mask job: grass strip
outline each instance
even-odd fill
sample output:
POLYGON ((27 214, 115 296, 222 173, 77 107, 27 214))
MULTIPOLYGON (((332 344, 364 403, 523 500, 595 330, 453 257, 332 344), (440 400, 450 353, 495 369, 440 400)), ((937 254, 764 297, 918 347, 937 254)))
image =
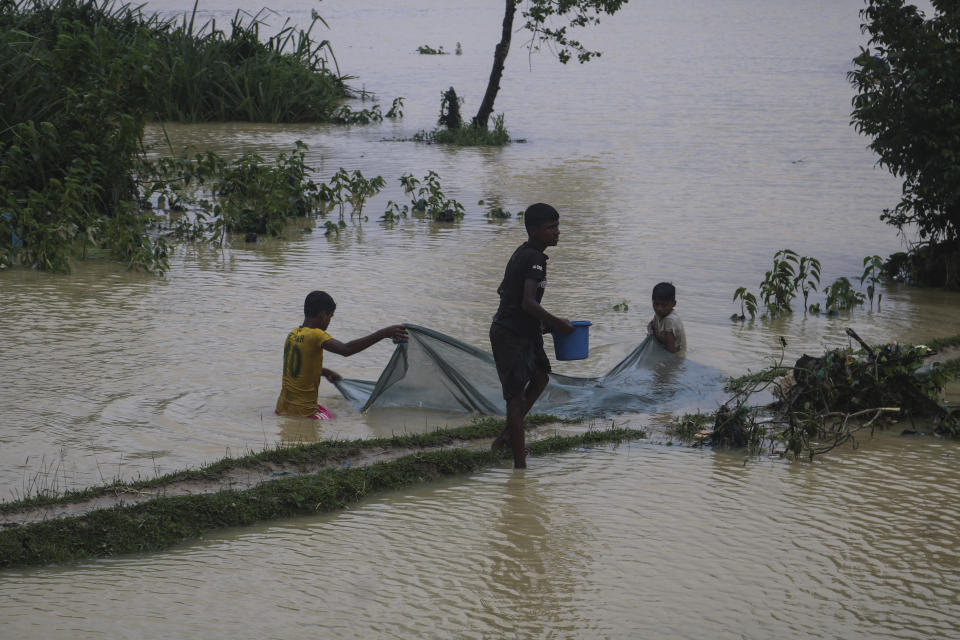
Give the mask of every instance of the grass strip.
MULTIPOLYGON (((54 495, 39 495, 0 504, 0 513, 11 513, 30 508, 82 501, 116 493, 120 489, 142 491, 160 488, 175 482, 190 480, 215 480, 236 469, 258 469, 270 464, 320 464, 342 460, 359 454, 365 450, 384 448, 427 448, 447 445, 458 440, 469 441, 496 437, 504 427, 504 420, 497 418, 483 418, 461 427, 439 429, 424 433, 398 435, 387 438, 379 438, 348 440, 332 440, 309 444, 279 444, 274 448, 236 458, 228 457, 197 469, 179 471, 153 478, 124 482, 118 480, 110 484, 54 495)), ((525 426, 530 427, 553 423, 573 423, 580 422, 545 414, 536 414, 526 417, 525 426)))
POLYGON ((940 338, 936 338, 924 343, 925 345, 938 352, 949 347, 960 346, 960 334, 956 334, 952 336, 940 338))
MULTIPOLYGON (((394 490, 444 477, 476 471, 499 463, 512 455, 508 450, 472 450, 456 449, 415 453, 397 460, 364 467, 329 469, 316 474, 272 481, 248 490, 155 499, 141 504, 95 511, 81 516, 47 521, 0 530, 0 568, 67 562, 84 558, 109 556, 126 553, 159 551, 219 528, 247 525, 266 520, 334 511, 379 491, 394 490)), ((534 456, 585 446, 621 442, 645 437, 643 430, 613 428, 569 436, 557 436, 529 443, 534 456)))

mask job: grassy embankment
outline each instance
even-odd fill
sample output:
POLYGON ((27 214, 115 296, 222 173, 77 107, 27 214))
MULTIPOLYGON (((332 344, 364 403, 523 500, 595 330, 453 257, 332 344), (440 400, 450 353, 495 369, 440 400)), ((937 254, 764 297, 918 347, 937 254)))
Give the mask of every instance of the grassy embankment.
MULTIPOLYGON (((233 469, 257 467, 264 464, 334 462, 377 448, 417 448, 423 451, 391 461, 366 466, 328 468, 314 474, 280 478, 243 491, 225 491, 196 495, 157 498, 132 506, 118 506, 77 516, 0 529, 0 567, 25 566, 128 553, 161 550, 219 528, 251 524, 259 521, 336 510, 374 493, 426 482, 441 477, 473 472, 499 463, 513 455, 507 450, 468 449, 422 450, 451 444, 456 441, 490 439, 501 431, 503 420, 487 419, 468 426, 422 434, 345 442, 324 442, 305 446, 283 447, 235 459, 226 459, 198 470, 181 472, 146 481, 93 488, 57 497, 38 497, 0 505, 0 512, 8 513, 32 507, 83 500, 124 489, 154 490, 186 477, 213 479, 233 469)), ((646 437, 641 430, 613 428, 605 430, 590 430, 578 435, 551 437, 530 442, 531 454, 535 456, 577 447, 621 442, 646 437)), ((528 421, 528 426, 557 421, 549 416, 537 416, 528 421)))

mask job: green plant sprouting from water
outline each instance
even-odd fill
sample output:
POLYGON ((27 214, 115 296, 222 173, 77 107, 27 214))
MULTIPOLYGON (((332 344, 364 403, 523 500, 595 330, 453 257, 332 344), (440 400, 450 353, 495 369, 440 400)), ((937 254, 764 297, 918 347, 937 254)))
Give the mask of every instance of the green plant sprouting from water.
POLYGON ((458 146, 504 146, 512 140, 505 126, 503 114, 497 114, 493 119, 492 128, 479 127, 465 121, 460 126, 452 128, 438 127, 429 132, 421 130, 413 136, 413 140, 417 142, 447 144, 458 146))
POLYGON ((417 47, 417 52, 422 55, 447 55, 447 52, 443 51, 443 47, 441 44, 438 48, 434 48, 428 45, 421 45, 417 47))
POLYGON ((340 220, 343 221, 345 216, 345 208, 348 203, 351 207, 351 216, 362 217, 362 210, 367 200, 380 192, 385 186, 385 180, 380 175, 370 179, 365 178, 360 170, 350 172, 341 167, 328 183, 321 186, 321 199, 329 208, 334 206, 338 208, 340 220))
POLYGON ((280 153, 272 164, 254 152, 247 152, 237 159, 230 161, 212 152, 198 154, 192 158, 163 158, 154 163, 144 162, 141 166, 140 183, 143 187, 142 202, 156 201, 156 219, 163 230, 182 240, 207 240, 221 244, 227 233, 280 235, 290 218, 305 217, 318 213, 322 202, 320 187, 308 177, 311 170, 305 163, 306 145, 298 140, 292 153, 280 153))
POLYGON ((826 297, 825 310, 828 314, 835 314, 841 311, 847 311, 858 305, 862 304, 866 298, 865 295, 854 290, 851 283, 847 277, 839 277, 829 286, 825 290, 826 297))
POLYGON ((477 204, 480 206, 486 206, 484 216, 489 222, 506 220, 511 218, 513 214, 495 201, 487 203, 485 200, 479 200, 477 204))
POLYGON ((862 286, 865 281, 868 283, 866 291, 872 310, 875 294, 877 297, 877 307, 879 310, 882 293, 877 293, 876 287, 882 280, 884 272, 884 261, 878 254, 872 256, 868 256, 863 259, 863 272, 859 279, 862 286))
MULTIPOLYGON (((765 311, 762 317, 771 318, 792 312, 791 302, 800 294, 803 298, 804 313, 821 313, 821 303, 810 303, 809 298, 811 292, 817 291, 821 283, 821 264, 818 259, 800 255, 788 248, 775 252, 772 269, 766 271, 759 287, 759 299, 745 287, 738 287, 733 296, 733 302, 740 301, 741 314, 733 314, 730 319, 743 321, 748 314, 752 320, 758 316, 761 301, 765 311)), ((877 285, 882 281, 884 264, 880 256, 869 256, 863 260, 864 270, 859 279, 861 284, 868 282, 866 295, 854 290, 848 278, 841 276, 823 290, 825 296, 824 313, 835 315, 842 311, 848 311, 861 304, 869 297, 872 305, 877 285)))
POLYGON ((774 256, 772 269, 766 272, 764 278, 759 287, 760 296, 769 314, 774 316, 791 311, 790 303, 796 295, 799 288, 798 275, 799 257, 797 253, 788 249, 784 249, 777 252, 774 256))
POLYGON ((402 96, 394 98, 391 107, 385 115, 384 117, 394 119, 399 119, 403 117, 403 103, 404 99, 402 96))
POLYGON ((740 287, 734 292, 733 301, 739 300, 741 305, 741 312, 739 315, 735 314, 730 319, 743 321, 748 313, 752 321, 756 317, 758 310, 758 302, 755 295, 747 290, 746 287, 740 287))
MULTIPOLYGON (((804 309, 808 309, 808 301, 809 295, 812 291, 816 291, 820 283, 821 273, 821 262, 815 258, 804 256, 800 256, 796 263, 796 274, 794 278, 794 287, 799 289, 803 296, 804 302, 804 309)), ((798 255, 792 252, 795 259, 798 255)))
POLYGON ((423 217, 436 221, 450 222, 462 219, 465 211, 463 205, 456 200, 446 196, 442 189, 439 175, 431 170, 421 181, 410 174, 403 174, 399 180, 405 193, 410 197, 410 203, 401 205, 394 201, 388 201, 386 210, 381 219, 388 222, 394 221, 408 216, 423 217))

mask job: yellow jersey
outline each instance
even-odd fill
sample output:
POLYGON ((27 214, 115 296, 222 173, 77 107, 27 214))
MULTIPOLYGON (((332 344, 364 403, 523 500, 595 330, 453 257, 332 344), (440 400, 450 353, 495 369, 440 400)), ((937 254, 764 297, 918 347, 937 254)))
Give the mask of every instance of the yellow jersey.
POLYGON ((276 413, 285 415, 304 416, 311 416, 317 412, 318 388, 323 369, 323 350, 321 345, 332 337, 321 329, 301 326, 290 332, 285 340, 283 362, 282 389, 276 404, 276 413))

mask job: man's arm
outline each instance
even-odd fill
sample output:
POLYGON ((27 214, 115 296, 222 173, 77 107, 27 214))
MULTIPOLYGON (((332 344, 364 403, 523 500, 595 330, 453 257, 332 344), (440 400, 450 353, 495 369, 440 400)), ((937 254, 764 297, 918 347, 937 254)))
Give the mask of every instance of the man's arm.
POLYGON ((364 350, 386 338, 391 338, 396 341, 406 341, 408 337, 406 329, 403 325, 393 325, 379 330, 366 336, 344 343, 332 338, 323 342, 322 347, 325 350, 335 354, 347 357, 364 350))
POLYGON ((551 314, 539 304, 536 298, 536 293, 539 286, 539 281, 527 278, 524 282, 523 296, 521 303, 521 307, 523 311, 539 319, 544 325, 548 325, 554 328, 560 333, 565 335, 570 333, 575 329, 568 320, 559 318, 551 314))

